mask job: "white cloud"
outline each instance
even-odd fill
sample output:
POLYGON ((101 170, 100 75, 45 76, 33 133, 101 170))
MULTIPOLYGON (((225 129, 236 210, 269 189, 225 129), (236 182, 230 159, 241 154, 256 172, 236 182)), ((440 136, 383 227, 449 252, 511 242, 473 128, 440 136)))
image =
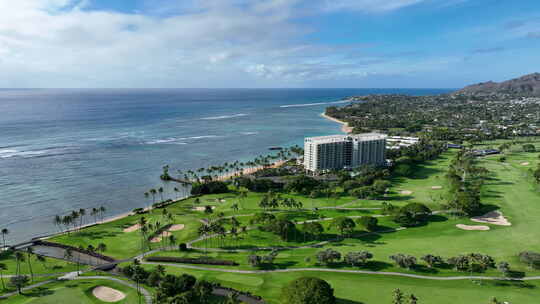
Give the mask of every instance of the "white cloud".
MULTIPOLYGON (((364 46, 333 46, 305 43, 303 37, 314 30, 295 22, 296 5, 306 5, 300 0, 193 0, 188 8, 184 2, 170 1, 167 10, 157 15, 144 13, 125 13, 110 11, 84 10, 90 2, 71 0, 0 0, 0 70, 3 76, 0 80, 0 87, 143 87, 286 86, 316 79, 332 79, 346 77, 358 77, 394 69, 390 63, 359 64, 346 59, 346 55, 352 49, 364 46)), ((380 1, 370 0, 348 1, 336 2, 336 8, 364 4, 364 9, 376 11, 395 9, 421 0, 399 0, 380 1)))
POLYGON ((332 11, 335 10, 354 10, 372 12, 381 12, 394 10, 413 5, 427 1, 425 0, 324 0, 324 4, 322 6, 323 9, 332 11))

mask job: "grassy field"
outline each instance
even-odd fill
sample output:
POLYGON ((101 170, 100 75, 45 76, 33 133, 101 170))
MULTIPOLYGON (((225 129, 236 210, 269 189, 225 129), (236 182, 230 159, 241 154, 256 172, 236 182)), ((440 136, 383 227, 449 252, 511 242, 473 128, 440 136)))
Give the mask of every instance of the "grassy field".
POLYGON ((222 285, 249 291, 262 297, 270 303, 277 304, 281 303, 280 298, 281 288, 289 282, 301 276, 314 276, 328 281, 334 289, 340 304, 384 304, 392 302, 392 293, 394 289, 399 288, 407 294, 413 293, 420 299, 419 303, 456 304, 480 303, 489 303, 492 297, 512 303, 536 303, 540 295, 540 289, 538 283, 528 282, 474 281, 469 280, 453 281, 433 281, 416 279, 340 273, 295 272, 291 273, 246 274, 224 273, 205 271, 181 269, 170 267, 166 267, 168 273, 188 273, 198 278, 221 283, 222 285))
MULTIPOLYGON (((30 258, 30 267, 28 262, 28 256, 25 252, 25 261, 21 263, 21 273, 24 274, 30 275, 30 268, 31 266, 33 273, 37 275, 42 274, 54 273, 69 272, 76 270, 76 265, 65 261, 50 258, 46 258, 46 260, 44 263, 37 261, 36 256, 31 254, 30 258)), ((2 273, 5 275, 12 275, 16 273, 17 264, 12 252, 5 251, 0 254, 0 263, 7 265, 7 270, 2 273)))
POLYGON ((113 282, 105 280, 79 280, 81 281, 57 282, 53 283, 28 291, 22 295, 18 295, 5 300, 0 300, 0 303, 11 304, 51 304, 66 303, 89 304, 108 303, 99 300, 93 296, 92 292, 95 287, 100 286, 106 286, 123 292, 127 298, 114 303, 125 304, 134 304, 139 303, 137 293, 135 289, 113 282))

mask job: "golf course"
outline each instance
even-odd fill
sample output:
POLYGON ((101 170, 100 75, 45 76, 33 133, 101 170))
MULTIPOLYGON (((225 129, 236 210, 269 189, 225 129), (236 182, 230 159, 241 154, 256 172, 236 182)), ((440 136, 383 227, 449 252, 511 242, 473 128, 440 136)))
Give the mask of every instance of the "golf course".
MULTIPOLYGON (((184 274, 261 297, 268 303, 280 303, 281 289, 291 281, 301 277, 316 277, 327 281, 334 290, 339 303, 391 304, 393 291, 398 288, 407 294, 413 293, 423 303, 488 303, 493 297, 512 303, 535 303, 540 296, 540 271, 520 259, 521 252, 540 252, 537 233, 540 229, 540 190, 532 175, 540 160, 538 152, 523 152, 519 143, 504 152, 504 159, 497 155, 476 158, 475 165, 487 169, 481 192, 481 201, 486 215, 472 218, 457 215, 444 208, 449 184, 445 174, 459 150, 447 150, 437 158, 416 165, 409 176, 390 175, 387 179, 390 184, 383 197, 375 199, 361 199, 348 193, 341 186, 335 186, 332 193, 317 196, 291 192, 279 192, 279 200, 296 203, 295 207, 268 207, 260 204, 270 196, 265 192, 241 191, 232 184, 228 193, 198 195, 116 220, 51 237, 46 241, 76 248, 96 247, 104 243, 106 250, 100 253, 116 260, 120 268, 131 265, 136 258, 142 267, 150 272, 161 264, 166 274, 180 275, 184 274), (405 227, 397 223, 385 209, 388 203, 398 209, 413 202, 423 204, 430 209, 429 219, 419 225, 405 227), (444 262, 453 257, 466 256, 474 253, 492 257, 492 263, 481 270, 471 267, 465 270, 444 262), (262 215, 291 223, 296 227, 291 233, 281 234, 262 228, 262 215), (347 263, 345 255, 368 251, 371 255, 362 263, 347 263), (407 268, 395 261, 399 254, 415 258, 415 264, 407 268), (376 228, 368 229, 358 221, 365 217, 377 218, 376 228), (317 257, 324 250, 340 253, 339 257, 323 261, 317 257), (305 232, 309 223, 320 223, 321 231, 316 234, 305 232), (345 217, 357 225, 344 229, 335 222, 345 217), (440 257, 444 260, 431 265, 423 259, 427 255, 440 257), (200 228, 218 222, 221 230, 205 230, 200 228), (510 269, 504 272, 497 265, 505 261, 510 269), (146 231, 145 226, 165 228, 146 231), (268 262, 263 258, 270 255, 272 259, 268 262)), ((85 279, 82 275, 81 280, 53 282, 0 301, 0 303, 54 303, 61 299, 77 299, 78 303, 103 303, 91 293, 96 286, 109 287, 125 295, 116 303, 137 303, 137 289, 106 279, 85 279)), ((74 259, 49 259, 41 262, 33 261, 31 267, 37 283, 45 274, 64 273, 87 268, 74 259)), ((18 263, 12 254, 2 256, 0 262, 7 265, 4 276, 15 275, 18 263)), ((20 261, 19 273, 29 274, 29 263, 20 261)), ((487 142, 477 147, 497 146, 503 142, 487 142)), ((151 291, 155 289, 141 281, 141 286, 151 291)), ((532 142, 539 151, 540 142, 532 142)))

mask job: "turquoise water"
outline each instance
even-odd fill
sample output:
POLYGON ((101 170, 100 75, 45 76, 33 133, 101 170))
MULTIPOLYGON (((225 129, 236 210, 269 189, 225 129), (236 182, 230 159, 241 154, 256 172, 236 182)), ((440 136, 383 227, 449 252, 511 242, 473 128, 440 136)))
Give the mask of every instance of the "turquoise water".
MULTIPOLYGON (((108 209, 107 216, 114 216, 148 204, 142 194, 150 188, 162 186, 159 177, 163 165, 170 164, 173 174, 178 169, 186 170, 220 164, 225 161, 246 160, 268 152, 268 147, 301 144, 304 136, 326 135, 340 133, 340 125, 321 118, 319 114, 328 106, 342 104, 341 99, 348 96, 375 93, 403 93, 420 95, 441 93, 445 90, 417 90, 321 89, 279 89, 257 90, 241 89, 223 90, 217 89, 147 90, 0 90, 0 227, 8 227, 12 232, 8 237, 11 243, 36 236, 56 232, 52 220, 55 214, 65 214, 74 209, 95 207, 103 205, 108 209)), ((166 195, 174 198, 174 193, 169 190, 166 195)))

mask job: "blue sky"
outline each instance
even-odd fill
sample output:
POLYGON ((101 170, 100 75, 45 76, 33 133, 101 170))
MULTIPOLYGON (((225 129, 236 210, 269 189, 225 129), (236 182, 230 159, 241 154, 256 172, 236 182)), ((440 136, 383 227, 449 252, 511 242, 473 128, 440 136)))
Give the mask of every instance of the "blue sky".
POLYGON ((490 0, 131 0, 0 0, 0 87, 137 87, 352 87, 457 88, 472 83, 490 80, 501 81, 540 70, 540 2, 531 0, 510 1, 490 0))

